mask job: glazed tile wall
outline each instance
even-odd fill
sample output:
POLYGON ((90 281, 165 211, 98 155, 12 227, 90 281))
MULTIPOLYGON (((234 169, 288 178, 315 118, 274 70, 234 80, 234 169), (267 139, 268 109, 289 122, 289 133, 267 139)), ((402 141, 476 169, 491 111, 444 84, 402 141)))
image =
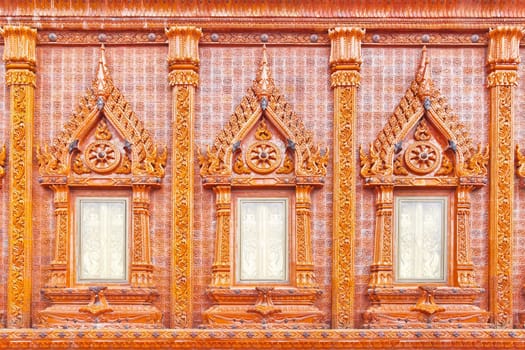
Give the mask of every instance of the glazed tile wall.
MULTIPOLYGON (((197 93, 195 139, 197 147, 204 149, 205 145, 212 144, 216 135, 227 122, 254 79, 262 54, 262 47, 230 47, 204 46, 200 49, 201 66, 200 71, 200 85, 197 93)), ((332 148, 332 93, 329 83, 329 47, 287 47, 268 47, 268 53, 275 84, 308 129, 313 131, 315 141, 332 148)), ((202 319, 202 312, 210 306, 209 300, 205 296, 205 290, 210 281, 210 275, 215 239, 214 198, 211 190, 202 188, 197 164, 195 164, 195 198, 200 199, 195 202, 195 222, 193 242, 194 254, 193 259, 193 292, 194 324, 198 325, 202 319)), ((314 191, 312 207, 314 262, 317 280, 323 290, 318 306, 330 317, 331 263, 331 221, 332 175, 330 170, 323 188, 314 191)))
MULTIPOLYGON (((523 249, 525 245, 525 187, 521 185, 519 177, 515 177, 515 184, 514 207, 514 218, 513 263, 513 295, 514 323, 518 325, 518 317, 517 313, 525 309, 524 297, 522 293, 525 280, 525 253, 523 249)), ((518 84, 514 98, 515 113, 514 118, 514 135, 516 145, 519 145, 523 152, 525 145, 525 71, 523 64, 525 57, 525 48, 521 47, 520 54, 522 63, 519 68, 518 73, 518 84)))
MULTIPOLYGON (((39 46, 37 50, 38 70, 35 111, 35 145, 53 139, 60 132, 94 77, 99 56, 99 46, 39 46)), ((308 128, 313 131, 315 141, 333 147, 333 95, 329 83, 329 47, 269 46, 268 53, 276 85, 308 128)), ((228 120, 232 112, 252 83, 261 57, 261 47, 236 47, 202 46, 200 50, 201 65, 199 86, 196 94, 195 143, 200 149, 213 142, 215 136, 228 120)), ((116 46, 106 48, 108 64, 113 80, 156 141, 167 144, 171 155, 171 93, 167 81, 166 46, 116 46)), ((414 78, 421 52, 419 47, 395 47, 365 46, 363 50, 362 81, 358 94, 357 144, 369 144, 376 136, 414 78)), ((488 93, 485 87, 485 48, 429 47, 433 80, 476 142, 488 143, 488 93)), ((201 323, 203 311, 211 305, 204 291, 209 283, 215 239, 214 200, 212 191, 202 187, 197 164, 195 164, 195 192, 192 281, 193 285, 193 317, 195 326, 201 323)), ((171 178, 173 163, 169 160, 163 187, 152 194, 151 223, 155 274, 161 297, 156 305, 164 312, 165 325, 169 325, 171 249, 171 178)), ((314 257, 317 279, 323 290, 318 306, 330 317, 331 302, 332 196, 332 174, 330 164, 325 186, 313 194, 313 235, 314 257)), ((374 204, 373 192, 363 187, 362 178, 357 178, 356 206, 357 210, 355 272, 356 276, 355 325, 361 325, 361 315, 368 305, 366 293, 374 239, 374 204)), ((53 219, 49 219, 53 209, 52 192, 39 185, 35 175, 34 196, 33 314, 46 306, 39 293, 54 251, 53 219)), ((488 188, 473 192, 472 225, 472 240, 473 259, 479 284, 488 288, 488 188)), ((524 190, 517 186, 515 199, 514 282, 514 310, 523 309, 521 287, 525 281, 522 277, 525 266, 520 248, 525 239, 522 218, 524 190)), ((7 205, 0 207, 0 233, 3 268, 0 273, 0 285, 5 286, 7 268, 7 205)), ((516 99, 516 140, 525 148, 525 131, 521 115, 525 108, 525 89, 520 85, 516 99)), ((5 84, 0 84, 0 107, 7 115, 0 120, 0 142, 8 143, 9 109, 5 84)), ((6 176, 0 196, 3 203, 8 201, 7 180, 6 176)), ((5 287, 0 289, 0 308, 5 309, 5 287)), ((0 79, 4 80, 5 66, 0 65, 0 79)), ((481 307, 487 308, 487 296, 481 299, 481 307)), ((521 82, 525 80, 523 69, 520 69, 521 82)), ((35 162, 34 175, 39 173, 35 162)))
MULTIPOLYGON (((366 47, 362 49, 363 60, 361 71, 362 79, 358 94, 357 143, 369 146, 390 116, 413 80, 420 61, 421 47, 366 47)), ((465 125, 475 143, 480 142, 488 144, 488 96, 485 86, 485 50, 481 48, 428 48, 428 55, 430 59, 431 72, 436 86, 447 99, 452 110, 465 125)), ((355 267, 356 279, 355 324, 359 326, 362 322, 361 315, 368 306, 367 289, 369 272, 373 257, 375 215, 373 190, 364 188, 362 178, 358 178, 356 196, 356 252, 355 267)), ((488 249, 487 245, 488 223, 488 188, 473 192, 472 199, 471 244, 477 280, 482 287, 487 288, 488 277, 488 249)), ((487 307, 487 296, 482 298, 481 307, 487 307)), ((360 169, 357 161, 356 167, 360 169)))
MULTIPOLYGON (((38 70, 35 110, 35 145, 47 141, 52 141, 62 130, 64 124, 76 109, 80 99, 86 92, 95 76, 100 53, 100 47, 60 47, 42 46, 37 48, 38 70)), ((167 79, 166 46, 117 46, 106 48, 107 65, 114 82, 153 137, 155 142, 168 145, 168 154, 171 154, 171 94, 167 79)), ((152 252, 156 281, 161 296, 157 305, 164 315, 166 325, 169 325, 169 304, 171 228, 171 181, 172 165, 169 161, 162 188, 152 193, 151 213, 154 218, 151 222, 152 252)), ((33 315, 46 306, 39 293, 52 258, 54 243, 54 222, 52 218, 53 208, 52 191, 39 185, 35 176, 33 187, 34 200, 33 212, 34 220, 33 291, 33 315)), ((34 175, 38 175, 38 166, 35 162, 34 175)))

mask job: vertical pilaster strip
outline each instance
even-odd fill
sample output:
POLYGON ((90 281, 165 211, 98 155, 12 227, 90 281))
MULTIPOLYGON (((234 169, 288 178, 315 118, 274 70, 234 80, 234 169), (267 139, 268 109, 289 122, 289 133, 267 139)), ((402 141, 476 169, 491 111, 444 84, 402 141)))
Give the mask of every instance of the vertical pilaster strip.
POLYGON ((192 302, 191 277, 193 210, 193 178, 194 148, 193 143, 195 91, 198 85, 199 73, 199 64, 198 43, 202 33, 201 29, 191 26, 168 27, 166 34, 168 38, 169 48, 168 56, 169 74, 168 78, 172 91, 172 133, 173 147, 172 156, 173 164, 172 187, 173 215, 173 272, 172 293, 171 328, 188 328, 192 326, 192 302))
POLYGON ((331 40, 331 52, 330 61, 332 73, 331 78, 331 85, 334 90, 334 148, 333 171, 334 181, 333 218, 333 257, 332 328, 353 328, 353 320, 355 285, 354 260, 355 219, 356 147, 355 133, 357 113, 356 103, 357 97, 357 89, 360 83, 361 43, 365 33, 365 29, 340 27, 329 30, 329 36, 331 40))
POLYGON ((489 302, 492 321, 497 327, 511 327, 513 322, 512 269, 513 202, 514 192, 514 173, 513 106, 513 90, 517 83, 517 71, 520 60, 519 51, 519 42, 524 33, 522 27, 502 26, 489 31, 488 66, 488 86, 490 93, 490 170, 489 249, 490 254, 489 261, 489 302))
POLYGON ((6 66, 6 83, 10 91, 10 155, 8 165, 10 197, 9 204, 8 248, 9 260, 7 287, 7 328, 14 328, 30 327, 31 297, 31 264, 32 242, 32 162, 33 140, 34 91, 36 82, 36 30, 25 26, 6 26, 1 30, 5 45, 3 58, 6 66))

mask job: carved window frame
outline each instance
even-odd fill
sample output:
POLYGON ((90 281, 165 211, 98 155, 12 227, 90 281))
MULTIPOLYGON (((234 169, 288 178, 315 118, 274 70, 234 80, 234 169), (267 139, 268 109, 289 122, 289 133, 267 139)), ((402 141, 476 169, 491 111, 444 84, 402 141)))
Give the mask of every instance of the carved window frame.
POLYGON ((35 324, 39 327, 70 326, 83 327, 100 323, 118 324, 122 326, 157 327, 161 324, 162 314, 152 303, 158 295, 153 274, 150 231, 150 191, 161 186, 161 180, 164 176, 167 156, 167 146, 155 145, 150 134, 113 82, 106 65, 105 50, 102 45, 96 77, 86 95, 81 98, 78 108, 54 142, 37 147, 37 157, 39 164, 40 184, 53 190, 54 196, 55 231, 54 254, 42 294, 48 300, 50 305, 37 313, 35 324), (127 198, 128 226, 126 253, 128 260, 126 281, 77 281, 77 226, 76 200, 78 196, 112 198, 121 196, 127 198))
POLYGON ((209 145, 204 153, 199 153, 200 172, 204 187, 212 189, 215 193, 216 215, 216 240, 211 282, 207 294, 213 299, 214 305, 203 313, 204 324, 209 326, 234 327, 258 327, 275 322, 281 326, 294 319, 303 321, 294 324, 300 327, 324 327, 323 314, 313 303, 321 291, 315 281, 311 236, 311 199, 313 189, 323 185, 328 159, 328 150, 312 143, 312 133, 308 131, 276 88, 269 67, 265 48, 256 79, 224 128, 218 134, 213 145, 209 145), (272 197, 279 191, 286 191, 289 195, 291 205, 289 219, 290 224, 289 251, 289 281, 285 283, 266 282, 242 283, 237 282, 236 251, 236 193, 248 193, 248 197, 272 197))
POLYGON ((371 144, 368 153, 360 146, 361 174, 365 181, 365 186, 375 190, 375 234, 373 263, 370 268, 370 277, 368 294, 371 304, 363 314, 365 327, 421 327, 434 322, 449 325, 460 320, 470 325, 479 326, 487 322, 489 313, 479 308, 475 301, 484 290, 479 287, 475 278, 470 245, 470 222, 471 192, 487 184, 488 149, 478 145, 476 149, 465 128, 451 112, 446 100, 435 87, 430 75, 429 61, 424 47, 420 65, 413 81, 386 124, 371 144), (448 278, 443 281, 396 281, 395 266, 397 257, 396 234, 396 201, 398 196, 440 196, 446 193, 449 197, 449 231, 447 237, 448 278))

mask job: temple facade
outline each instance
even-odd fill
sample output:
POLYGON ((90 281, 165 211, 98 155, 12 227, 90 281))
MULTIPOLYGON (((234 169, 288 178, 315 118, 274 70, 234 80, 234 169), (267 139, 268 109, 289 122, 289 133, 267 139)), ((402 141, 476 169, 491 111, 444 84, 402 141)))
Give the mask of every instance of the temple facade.
POLYGON ((141 1, 113 2, 97 0, 43 3, 21 0, 0 5, 0 82, 0 180, 0 348, 399 348, 514 348, 525 346, 525 219, 525 111, 524 68, 525 3, 500 1, 439 3, 432 1, 292 1, 184 2, 141 1))

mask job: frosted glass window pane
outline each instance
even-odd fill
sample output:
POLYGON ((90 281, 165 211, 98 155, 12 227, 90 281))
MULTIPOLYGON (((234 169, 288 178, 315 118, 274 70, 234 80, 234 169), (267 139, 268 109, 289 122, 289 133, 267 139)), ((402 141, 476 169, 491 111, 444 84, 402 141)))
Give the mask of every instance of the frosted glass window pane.
POLYGON ((78 268, 77 275, 79 282, 99 281, 112 282, 124 282, 127 278, 127 198, 79 198, 77 211, 79 219, 78 228, 78 268))
POLYGON ((396 280, 400 282, 445 282, 446 276, 446 248, 447 212, 448 204, 447 197, 397 197, 395 210, 396 216, 397 247, 396 280))
POLYGON ((238 237, 239 245, 238 264, 238 282, 285 282, 288 278, 288 257, 287 253, 288 227, 287 221, 288 205, 287 199, 248 199, 242 198, 238 203, 239 232, 238 237))

